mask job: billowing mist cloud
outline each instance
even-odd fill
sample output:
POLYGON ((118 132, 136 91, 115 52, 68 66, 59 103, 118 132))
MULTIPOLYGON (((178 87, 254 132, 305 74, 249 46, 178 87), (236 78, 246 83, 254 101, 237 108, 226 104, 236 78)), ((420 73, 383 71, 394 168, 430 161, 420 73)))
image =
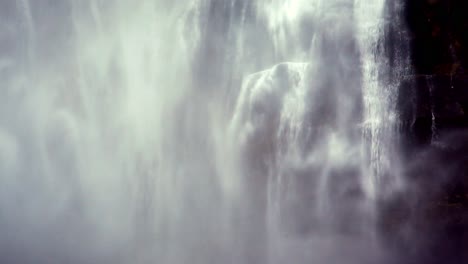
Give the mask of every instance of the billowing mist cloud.
POLYGON ((379 87, 380 52, 377 48, 380 40, 384 1, 375 1, 374 5, 339 0, 293 1, 238 0, 150 1, 49 1, 5 0, 0 6, 0 263, 201 263, 382 263, 387 256, 384 248, 376 242, 374 201, 377 191, 376 174, 388 172, 390 133, 393 123, 383 126, 382 118, 393 113, 387 96, 374 93, 379 87))

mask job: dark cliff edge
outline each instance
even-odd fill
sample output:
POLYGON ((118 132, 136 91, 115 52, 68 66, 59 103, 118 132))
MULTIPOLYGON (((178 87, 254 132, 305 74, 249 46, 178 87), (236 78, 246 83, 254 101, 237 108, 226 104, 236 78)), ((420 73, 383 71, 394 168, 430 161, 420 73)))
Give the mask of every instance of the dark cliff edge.
MULTIPOLYGON (((468 0, 406 0, 404 6, 400 11, 406 26, 405 32, 409 43, 408 49, 410 70, 405 73, 399 89, 398 108, 401 119, 400 131, 401 135, 402 159, 405 169, 406 189, 392 201, 385 201, 380 216, 380 226, 387 240, 403 258, 399 263, 429 264, 448 263, 468 263, 468 0)), ((396 26, 401 24, 391 21, 394 27, 386 31, 395 38, 400 29, 396 26)), ((390 46, 395 44, 391 41, 386 45, 390 46)), ((403 47, 393 47, 394 51, 403 47)), ((393 53, 388 53, 391 58, 393 53)))

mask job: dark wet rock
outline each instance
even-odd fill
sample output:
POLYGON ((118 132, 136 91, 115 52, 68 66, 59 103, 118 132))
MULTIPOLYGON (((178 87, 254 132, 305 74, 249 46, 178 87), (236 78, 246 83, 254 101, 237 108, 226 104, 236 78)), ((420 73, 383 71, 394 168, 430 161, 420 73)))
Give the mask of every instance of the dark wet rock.
POLYGON ((468 8, 468 2, 463 0, 406 0, 406 21, 411 34, 412 58, 412 63, 415 69, 418 74, 441 74, 455 71, 458 67, 460 71, 467 68, 468 62, 468 34, 466 34, 468 27, 468 16, 466 16, 468 8))
POLYGON ((398 104, 400 119, 401 145, 404 151, 403 158, 405 169, 406 189, 381 205, 381 210, 379 224, 387 243, 403 256, 401 263, 422 264, 457 263, 468 263, 468 14, 468 1, 460 0, 405 0, 405 14, 410 42, 410 62, 413 72, 406 75, 400 86, 398 104))
POLYGON ((407 76, 400 89, 399 108, 402 119, 403 128, 410 131, 414 143, 419 144, 428 144, 437 140, 438 137, 456 130, 468 128, 468 75, 435 75, 417 75, 407 76))

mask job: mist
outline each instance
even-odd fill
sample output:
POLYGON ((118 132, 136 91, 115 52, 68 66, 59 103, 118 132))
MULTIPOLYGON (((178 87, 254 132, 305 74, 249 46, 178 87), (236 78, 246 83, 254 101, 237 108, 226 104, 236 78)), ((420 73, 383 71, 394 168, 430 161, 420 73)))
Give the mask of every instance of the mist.
POLYGON ((50 1, 4 0, 0 5, 0 262, 5 263, 271 263, 395 263, 397 257, 382 238, 378 228, 379 205, 411 187, 404 180, 398 145, 397 93, 407 58, 401 51, 390 64, 387 29, 392 6, 385 1, 303 0, 232 0, 50 1))

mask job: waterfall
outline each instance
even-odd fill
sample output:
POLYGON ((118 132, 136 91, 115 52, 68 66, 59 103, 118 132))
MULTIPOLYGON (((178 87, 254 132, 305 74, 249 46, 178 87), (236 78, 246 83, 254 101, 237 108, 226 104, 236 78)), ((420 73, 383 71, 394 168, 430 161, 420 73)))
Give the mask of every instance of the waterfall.
POLYGON ((396 98, 400 75, 388 82, 390 70, 385 52, 386 1, 342 0, 115 0, 20 1, 8 0, 0 3, 0 38, 5 44, 0 47, 0 215, 2 263, 162 263, 351 263, 383 263, 388 256, 376 229, 378 201, 402 187, 399 176, 396 98))

